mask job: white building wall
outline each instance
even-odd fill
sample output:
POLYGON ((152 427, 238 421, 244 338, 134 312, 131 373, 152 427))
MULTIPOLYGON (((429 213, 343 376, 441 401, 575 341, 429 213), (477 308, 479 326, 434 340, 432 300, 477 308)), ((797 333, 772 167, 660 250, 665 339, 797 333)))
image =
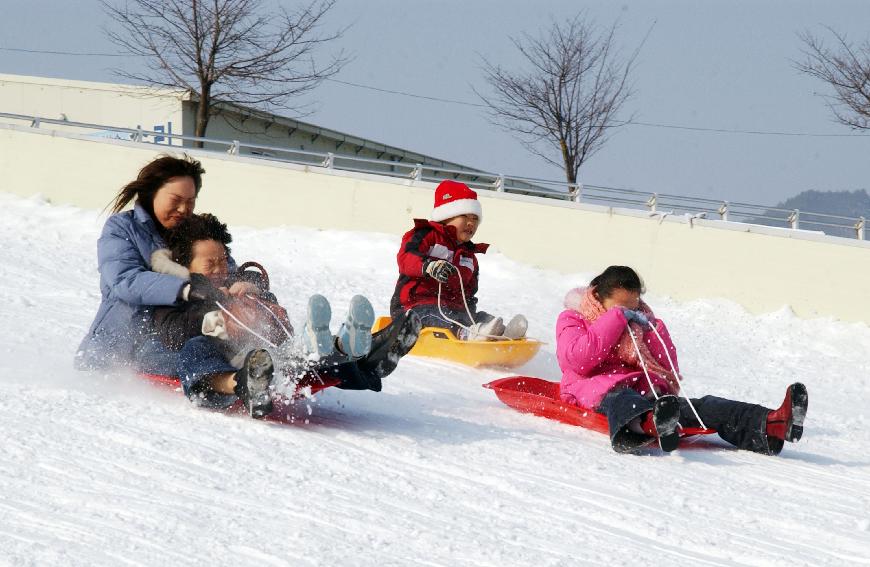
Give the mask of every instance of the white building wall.
MULTIPOLYGON (((661 221, 638 211, 616 211, 602 207, 486 192, 480 195, 486 218, 478 236, 516 260, 564 272, 595 272, 610 264, 630 264, 643 275, 649 288, 681 300, 722 297, 737 301, 753 312, 773 311, 789 304, 799 316, 870 322, 870 303, 860 300, 870 296, 870 243, 765 227, 669 217, 661 221)), ((275 163, 217 153, 189 151, 203 162, 207 172, 197 209, 214 213, 227 222, 257 227, 287 224, 322 228, 385 232, 399 235, 411 227, 411 218, 428 216, 432 203, 432 184, 415 185, 410 181, 275 163)), ((48 131, 0 125, 0 191, 29 195, 41 192, 55 202, 102 209, 137 171, 157 154, 153 146, 113 141, 99 141, 52 135, 48 131)))
MULTIPOLYGON (((51 79, 0 74, 0 112, 38 116, 53 119, 66 119, 72 122, 99 124, 125 128, 182 133, 182 93, 167 91, 159 92, 145 88, 105 83, 51 79)), ((75 127, 65 129, 69 131, 76 131, 75 127)), ((168 139, 161 143, 169 144, 168 139)))
MULTIPOLYGON (((185 93, 178 90, 150 88, 116 84, 0 74, 0 112, 124 128, 164 132, 193 136, 195 131, 196 103, 185 93)), ((420 163, 456 170, 467 170, 467 167, 350 135, 279 117, 264 118, 254 116, 243 119, 237 112, 223 112, 211 117, 205 137, 214 139, 324 153, 334 152, 341 166, 340 154, 349 154, 361 158, 400 161, 411 166, 420 163)), ((46 125, 63 131, 83 133, 91 137, 122 138, 120 134, 101 133, 69 126, 46 125)), ((153 136, 145 136, 142 141, 181 147, 193 147, 194 143, 153 136)), ((408 175, 408 168, 377 164, 369 164, 370 171, 408 175)), ((283 158, 288 155, 274 150, 254 150, 242 147, 241 153, 248 154, 255 152, 283 158)), ((226 151, 228 144, 206 144, 206 149, 226 151)), ((460 180, 468 182, 477 178, 460 176, 460 180)), ((312 156, 311 163, 316 163, 324 159, 312 156)))

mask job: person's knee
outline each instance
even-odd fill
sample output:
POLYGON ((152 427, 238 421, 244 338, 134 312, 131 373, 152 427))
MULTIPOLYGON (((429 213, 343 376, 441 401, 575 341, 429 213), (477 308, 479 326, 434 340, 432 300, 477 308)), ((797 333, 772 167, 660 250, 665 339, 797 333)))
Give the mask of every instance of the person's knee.
POLYGON ((474 315, 475 322, 480 323, 487 323, 495 319, 495 316, 483 311, 477 311, 474 315))
POLYGON ((197 336, 187 340, 183 345, 181 349, 182 356, 188 355, 195 352, 196 354, 213 351, 214 349, 211 342, 212 337, 202 336, 197 336))

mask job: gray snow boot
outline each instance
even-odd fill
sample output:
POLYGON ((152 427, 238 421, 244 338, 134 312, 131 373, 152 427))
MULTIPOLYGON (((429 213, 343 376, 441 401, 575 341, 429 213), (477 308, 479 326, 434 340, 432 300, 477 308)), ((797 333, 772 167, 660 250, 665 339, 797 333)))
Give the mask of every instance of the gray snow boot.
POLYGON ((307 320, 303 329, 303 338, 308 351, 321 357, 329 356, 333 353, 334 345, 334 340, 329 327, 332 313, 330 303, 323 295, 315 294, 309 298, 307 309, 307 320))
POLYGON ((375 318, 374 310, 368 299, 360 295, 355 295, 351 300, 346 321, 342 325, 337 335, 339 347, 346 355, 353 359, 364 357, 369 354, 372 344, 372 328, 375 318))
POLYGON ((528 326, 528 322, 525 316, 518 314, 513 317, 506 325, 503 335, 506 338, 516 340, 521 339, 526 337, 528 326))

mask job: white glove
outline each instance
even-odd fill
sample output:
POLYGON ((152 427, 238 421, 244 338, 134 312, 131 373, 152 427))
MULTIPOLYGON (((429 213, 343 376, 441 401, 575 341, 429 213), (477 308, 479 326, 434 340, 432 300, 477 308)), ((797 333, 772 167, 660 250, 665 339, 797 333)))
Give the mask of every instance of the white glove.
POLYGON ((150 260, 152 271, 169 275, 173 275, 186 280, 190 278, 189 270, 183 266, 172 260, 171 250, 164 248, 153 251, 150 260))
POLYGON ((227 340, 229 337, 226 328, 226 322, 222 312, 217 310, 206 313, 202 321, 201 331, 203 335, 216 337, 222 340, 227 340))

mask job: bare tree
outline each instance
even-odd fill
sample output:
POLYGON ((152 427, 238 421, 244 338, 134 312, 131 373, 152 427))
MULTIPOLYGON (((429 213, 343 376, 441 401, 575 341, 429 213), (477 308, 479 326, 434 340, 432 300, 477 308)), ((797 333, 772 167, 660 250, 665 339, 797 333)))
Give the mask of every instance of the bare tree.
POLYGON ((632 92, 628 82, 637 53, 622 63, 613 48, 616 24, 599 34, 582 14, 566 22, 555 22, 537 38, 524 33, 521 38, 510 38, 529 68, 524 71, 511 72, 484 59, 483 68, 485 78, 495 93, 490 97, 478 93, 489 109, 494 123, 516 134, 528 149, 553 165, 563 168, 568 182, 576 183, 579 169, 607 140, 612 128, 619 125, 617 114, 632 92))
POLYGON ((322 21, 336 0, 315 0, 294 12, 269 13, 262 10, 262 0, 125 0, 118 7, 110 0, 101 0, 105 10, 120 29, 106 31, 109 38, 130 54, 145 57, 146 71, 115 70, 120 76, 157 87, 182 88, 194 94, 198 104, 195 125, 195 136, 204 137, 210 118, 217 113, 219 103, 277 109, 299 110, 289 104, 291 99, 308 92, 341 69, 346 60, 342 52, 320 65, 314 60, 314 52, 320 45, 338 38, 342 31, 324 35, 320 33, 322 21))
POLYGON ((856 46, 849 42, 845 36, 828 27, 828 31, 834 36, 836 48, 829 48, 822 39, 806 31, 798 34, 804 45, 803 51, 805 59, 794 64, 798 70, 823 81, 833 88, 835 94, 828 97, 828 105, 837 121, 854 129, 870 129, 870 41, 866 40, 860 45, 856 46))

